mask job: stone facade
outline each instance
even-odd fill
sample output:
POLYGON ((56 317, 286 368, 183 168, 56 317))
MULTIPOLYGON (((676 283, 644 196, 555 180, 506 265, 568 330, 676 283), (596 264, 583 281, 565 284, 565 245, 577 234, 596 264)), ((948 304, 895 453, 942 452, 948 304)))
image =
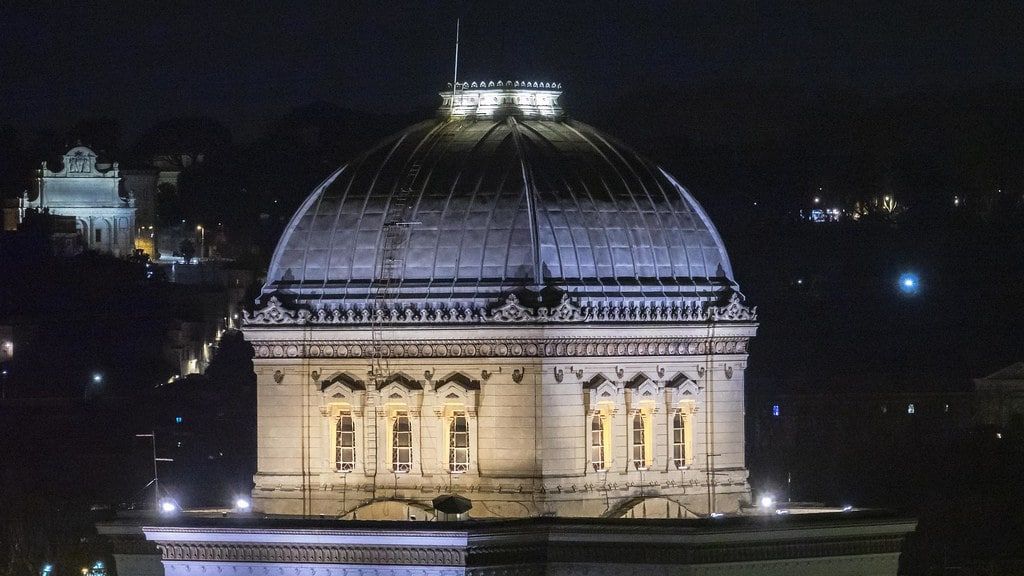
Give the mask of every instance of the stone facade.
POLYGON ((368 519, 433 519, 432 499, 454 492, 472 500, 474 516, 664 516, 678 518, 734 510, 749 494, 744 456, 744 377, 748 342, 756 330, 756 310, 745 305, 720 235, 698 201, 662 169, 595 129, 565 116, 558 104, 559 84, 506 82, 462 84, 443 94, 438 118, 411 125, 335 171, 305 200, 282 233, 256 310, 246 316, 244 333, 254 348, 258 388, 258 467, 253 503, 263 512, 368 519))
POLYGON ((474 501, 472 515, 509 517, 537 515, 687 517, 734 510, 749 496, 744 459, 744 377, 748 341, 756 332, 755 313, 738 302, 701 309, 705 322, 594 321, 585 315, 553 323, 519 322, 491 312, 489 320, 463 324, 307 324, 275 301, 248 317, 244 332, 254 347, 258 389, 258 471, 253 497, 257 509, 273 514, 318 514, 350 518, 431 519, 430 501, 440 493, 458 492, 474 501), (468 432, 468 465, 453 465, 451 426, 456 415, 463 413, 468 432), (411 435, 409 462, 396 452, 395 419, 407 417, 411 435), (342 440, 337 430, 343 416, 355 434, 342 440), (339 442, 352 445, 348 462, 339 462, 339 442))
POLYGON ((985 377, 974 379, 976 394, 976 419, 978 424, 1010 430, 1017 433, 1024 432, 1024 362, 1018 362, 985 377))
POLYGON ((97 167, 96 154, 87 147, 78 146, 69 150, 63 157, 63 164, 59 170, 53 171, 44 162, 38 171, 35 199, 24 198, 23 209, 45 210, 54 215, 74 217, 85 248, 120 256, 128 256, 133 253, 136 226, 134 201, 129 197, 124 199, 120 194, 120 180, 119 169, 116 163, 107 169, 97 167))

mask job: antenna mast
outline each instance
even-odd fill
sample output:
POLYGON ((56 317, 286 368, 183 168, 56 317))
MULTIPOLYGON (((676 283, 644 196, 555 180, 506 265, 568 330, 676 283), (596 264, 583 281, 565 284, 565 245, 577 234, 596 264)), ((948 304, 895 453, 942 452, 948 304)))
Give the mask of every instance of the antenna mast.
POLYGON ((453 86, 451 101, 450 116, 454 116, 455 98, 457 87, 458 61, 459 51, 459 46, 460 26, 461 18, 457 18, 456 37, 455 47, 454 66, 452 88, 453 86))

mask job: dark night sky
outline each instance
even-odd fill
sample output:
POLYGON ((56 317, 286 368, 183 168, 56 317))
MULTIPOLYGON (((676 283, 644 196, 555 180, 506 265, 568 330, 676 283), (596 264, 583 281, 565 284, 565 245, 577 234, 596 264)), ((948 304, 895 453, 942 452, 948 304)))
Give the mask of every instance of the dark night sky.
POLYGON ((246 134, 270 117, 303 103, 322 99, 352 109, 404 112, 437 104, 436 91, 450 79, 455 16, 464 17, 460 77, 467 80, 504 78, 561 81, 566 89, 565 101, 578 116, 609 106, 632 86, 656 83, 686 91, 734 83, 783 89, 803 98, 848 89, 867 97, 896 95, 934 85, 974 91, 995 82, 1020 87, 1024 75, 1023 8, 1012 2, 916 3, 858 2, 839 7, 833 3, 719 3, 523 2, 515 0, 501 3, 409 2, 365 3, 267 3, 243 9, 233 3, 138 3, 0 8, 0 124, 9 123, 22 130, 64 125, 82 117, 113 116, 130 136, 164 118, 199 113, 221 119, 238 133, 246 134))

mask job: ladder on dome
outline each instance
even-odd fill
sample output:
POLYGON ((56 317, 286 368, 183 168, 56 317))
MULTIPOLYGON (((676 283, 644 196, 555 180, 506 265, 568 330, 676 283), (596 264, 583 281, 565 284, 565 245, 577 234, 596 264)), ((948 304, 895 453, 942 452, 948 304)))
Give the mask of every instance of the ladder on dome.
POLYGON ((382 231, 382 245, 378 271, 373 289, 374 307, 371 319, 371 351, 370 374, 375 388, 379 388, 390 373, 389 356, 383 338, 383 329, 395 304, 395 283, 403 267, 404 261, 403 255, 411 227, 420 223, 408 221, 408 214, 415 190, 415 184, 421 168, 420 162, 411 165, 399 190, 390 200, 384 219, 382 231))

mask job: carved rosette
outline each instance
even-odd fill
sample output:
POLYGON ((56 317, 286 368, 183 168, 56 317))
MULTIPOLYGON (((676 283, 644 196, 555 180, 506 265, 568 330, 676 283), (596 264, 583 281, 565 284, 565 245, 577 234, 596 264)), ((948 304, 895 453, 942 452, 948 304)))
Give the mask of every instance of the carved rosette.
POLYGON ((576 338, 518 339, 484 339, 471 341, 437 340, 392 340, 375 344, 369 340, 337 342, 315 340, 298 345, 293 341, 262 341, 254 343, 255 358, 304 358, 308 357, 367 358, 376 351, 389 358, 510 357, 579 357, 702 356, 706 354, 746 354, 749 339, 745 337, 717 337, 711 340, 698 338, 686 339, 653 338, 645 339, 595 339, 576 338))

